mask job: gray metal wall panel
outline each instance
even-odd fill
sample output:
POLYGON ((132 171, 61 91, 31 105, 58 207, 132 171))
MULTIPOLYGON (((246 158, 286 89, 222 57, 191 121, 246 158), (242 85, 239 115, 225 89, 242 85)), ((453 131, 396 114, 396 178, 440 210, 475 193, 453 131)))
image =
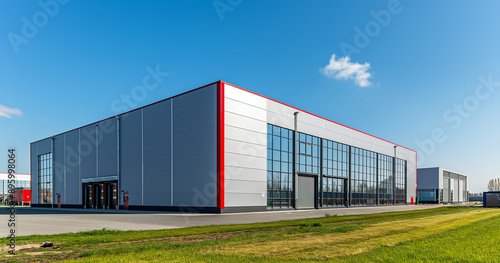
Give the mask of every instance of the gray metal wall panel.
POLYGON ((98 175, 99 177, 112 176, 117 176, 117 144, 116 119, 113 118, 102 122, 98 123, 98 175))
POLYGON ((75 130, 68 133, 66 133, 66 146, 65 150, 66 178, 65 190, 63 196, 64 203, 69 204, 81 204, 81 187, 79 175, 79 159, 78 155, 79 139, 79 131, 75 130))
POLYGON ((37 142, 38 148, 38 155, 49 153, 51 152, 51 138, 47 139, 37 142))
POLYGON ((37 147, 38 143, 34 143, 30 145, 31 157, 31 188, 32 204, 38 204, 38 156, 37 147))
POLYGON ((57 202, 57 194, 62 194, 64 190, 64 135, 60 135, 55 137, 54 138, 54 145, 53 160, 53 164, 55 168, 54 170, 53 183, 53 201, 55 205, 57 202))
POLYGON ((173 160, 174 180, 173 205, 176 206, 216 207, 217 196, 216 193, 217 186, 216 167, 217 157, 217 115, 216 84, 178 97, 173 99, 173 138, 174 142, 173 149, 174 153, 173 160))
POLYGON ((169 100, 151 106, 144 109, 144 199, 144 205, 170 206, 171 202, 171 101, 169 100))
POLYGON ((96 157, 96 125, 90 125, 80 129, 81 136, 80 137, 80 147, 81 169, 81 178, 83 179, 88 178, 92 178, 97 177, 97 171, 96 164, 97 166, 96 157))
POLYGON ((121 190, 129 192, 129 205, 142 205, 142 125, 141 110, 137 110, 121 116, 120 123, 120 149, 121 157, 120 180, 121 190))
POLYGON ((441 176, 439 172, 439 168, 435 167, 436 168, 421 168, 417 170, 417 189, 439 189, 439 177, 441 176))

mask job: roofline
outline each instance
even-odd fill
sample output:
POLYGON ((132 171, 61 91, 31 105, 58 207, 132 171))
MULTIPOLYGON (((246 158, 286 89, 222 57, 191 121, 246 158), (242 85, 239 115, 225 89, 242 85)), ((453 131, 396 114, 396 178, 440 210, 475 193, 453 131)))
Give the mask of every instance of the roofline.
POLYGON ((362 131, 348 126, 334 121, 317 115, 274 99, 268 97, 263 95, 246 89, 230 83, 220 80, 211 83, 176 95, 144 106, 113 116, 82 126, 51 136, 29 143, 32 144, 51 138, 76 130, 104 121, 145 108, 164 101, 175 98, 180 96, 218 83, 222 83, 227 84, 250 93, 257 95, 264 98, 281 104, 292 108, 311 115, 316 117, 330 122, 341 126, 372 137, 389 143, 394 145, 417 153, 417 151, 401 145, 376 136, 362 131))
POLYGON ((414 152, 417 153, 417 151, 398 144, 392 142, 373 135, 359 130, 340 123, 334 121, 317 115, 301 109, 276 100, 260 94, 246 89, 224 81, 220 81, 222 82, 237 88, 251 93, 270 100, 303 112, 322 119, 333 123, 344 127, 364 134, 372 137, 392 144, 396 146, 401 147, 414 152))
POLYGON ((468 175, 461 173, 451 170, 440 167, 425 167, 423 168, 418 168, 418 170, 423 169, 443 169, 441 170, 456 174, 461 175, 467 177, 468 177, 468 175))
POLYGON ((133 109, 123 113, 113 116, 85 125, 67 131, 35 141, 30 143, 30 145, 41 141, 61 135, 67 133, 86 127, 92 125, 120 116, 148 107, 173 98, 190 93, 195 91, 221 82, 220 79, 219 81, 213 82, 209 84, 190 90, 161 100, 138 108, 133 109))

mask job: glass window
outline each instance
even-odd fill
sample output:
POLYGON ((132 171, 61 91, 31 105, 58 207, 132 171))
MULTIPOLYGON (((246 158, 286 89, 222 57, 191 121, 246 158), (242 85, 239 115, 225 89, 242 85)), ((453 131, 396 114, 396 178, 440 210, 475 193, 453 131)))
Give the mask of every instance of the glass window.
POLYGON ((293 170, 292 149, 293 132, 287 129, 272 125, 268 125, 268 139, 267 143, 268 153, 267 157, 268 161, 267 170, 268 170, 267 183, 267 205, 268 209, 283 209, 292 208, 292 174, 293 170))
POLYGON ((52 204, 52 153, 46 153, 48 154, 38 155, 38 180, 39 204, 52 204))

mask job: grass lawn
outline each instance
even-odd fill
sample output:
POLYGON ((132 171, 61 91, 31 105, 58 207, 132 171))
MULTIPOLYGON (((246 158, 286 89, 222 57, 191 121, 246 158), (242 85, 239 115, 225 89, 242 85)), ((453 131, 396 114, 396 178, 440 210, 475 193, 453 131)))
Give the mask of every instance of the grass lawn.
MULTIPOLYGON (((500 209, 491 209, 467 207, 445 207, 436 209, 353 216, 326 216, 322 218, 252 224, 197 227, 179 229, 144 231, 118 231, 104 230, 62 235, 18 237, 18 255, 7 255, 5 247, 0 257, 0 261, 21 262, 40 262, 64 260, 91 262, 101 261, 171 262, 289 262, 312 261, 355 262, 492 262, 500 261, 500 209), (45 241, 53 242, 58 249, 43 249, 38 246, 45 241)), ((8 239, 4 238, 0 241, 7 245, 8 239)))

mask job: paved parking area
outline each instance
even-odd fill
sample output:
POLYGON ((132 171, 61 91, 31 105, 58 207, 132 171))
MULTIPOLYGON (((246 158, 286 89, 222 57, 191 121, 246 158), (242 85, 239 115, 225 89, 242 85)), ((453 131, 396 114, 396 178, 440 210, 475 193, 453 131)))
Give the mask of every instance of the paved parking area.
MULTIPOLYGON (((197 214, 164 212, 122 211, 45 208, 18 207, 16 213, 16 236, 54 234, 87 231, 105 228, 115 230, 145 230, 179 228, 193 226, 254 223, 322 217, 326 214, 343 215, 349 215, 370 214, 387 212, 417 210, 439 207, 443 205, 421 205, 417 206, 402 205, 398 206, 360 207, 326 209, 273 211, 244 213, 222 214, 197 214)), ((0 236, 7 236, 9 229, 7 225, 9 217, 8 207, 0 207, 0 236)))

